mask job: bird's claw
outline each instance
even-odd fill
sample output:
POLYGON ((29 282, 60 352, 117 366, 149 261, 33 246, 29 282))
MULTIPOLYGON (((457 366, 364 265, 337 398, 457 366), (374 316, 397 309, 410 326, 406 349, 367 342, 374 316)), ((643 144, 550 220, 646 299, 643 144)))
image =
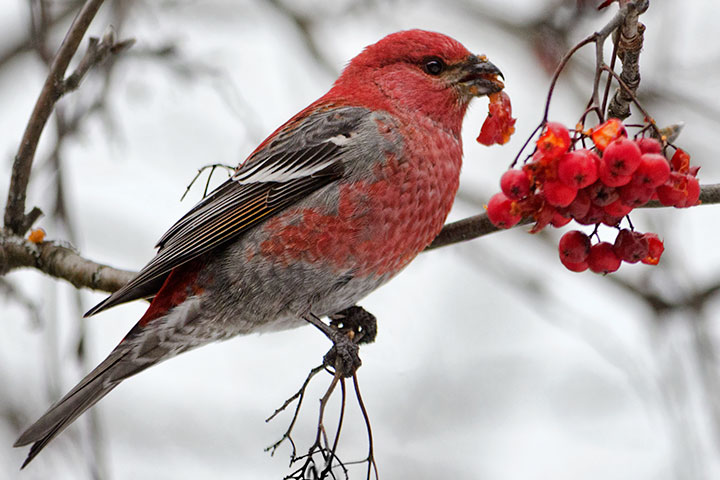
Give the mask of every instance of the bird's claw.
POLYGON ((332 369, 343 378, 352 377, 362 363, 359 357, 359 344, 374 342, 377 331, 376 317, 358 306, 353 306, 329 316, 331 325, 327 325, 314 315, 306 319, 326 334, 333 343, 333 345, 323 358, 323 364, 327 367, 332 369))
POLYGON ((345 335, 340 335, 333 345, 323 358, 323 364, 327 367, 333 369, 338 376, 345 378, 352 377, 360 366, 362 362, 359 356, 359 346, 349 337, 345 335))
POLYGON ((334 327, 339 331, 344 332, 357 344, 371 343, 375 341, 377 330, 377 324, 376 317, 359 306, 353 306, 330 316, 330 325, 334 327))

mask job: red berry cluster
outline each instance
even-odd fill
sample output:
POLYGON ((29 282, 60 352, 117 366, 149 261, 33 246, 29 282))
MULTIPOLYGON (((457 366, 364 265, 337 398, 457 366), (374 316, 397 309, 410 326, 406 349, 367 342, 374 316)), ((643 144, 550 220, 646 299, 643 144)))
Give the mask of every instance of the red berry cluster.
POLYGON ((591 238, 583 232, 575 230, 568 232, 562 236, 559 242, 559 253, 562 264, 568 269, 574 272, 581 272, 589 269, 596 273, 606 274, 618 270, 622 261, 629 263, 635 263, 640 262, 651 265, 657 265, 664 250, 664 244, 655 233, 641 233, 627 229, 621 229, 618 234, 613 245, 607 242, 599 242, 593 245, 591 243, 591 238))
MULTIPOLYGON (((499 228, 511 228, 523 218, 532 218, 536 221, 531 232, 536 233, 549 224, 559 228, 573 220, 582 225, 607 225, 615 228, 633 209, 657 199, 664 205, 682 208, 698 204, 700 188, 696 175, 699 167, 691 167, 689 154, 678 148, 669 162, 662 153, 662 146, 658 141, 650 138, 629 139, 625 128, 619 120, 611 119, 588 132, 579 134, 580 138, 591 137, 594 148, 576 148, 567 128, 558 123, 548 122, 537 142, 537 149, 521 169, 511 169, 504 173, 500 182, 502 192, 494 195, 487 204, 487 213, 490 221, 499 228)), ((629 230, 621 230, 614 244, 603 242, 591 245, 589 236, 577 231, 560 244, 561 262, 571 271, 582 271, 588 268, 595 272, 606 273, 617 270, 621 262, 657 264, 663 249, 662 243, 655 234, 642 234, 629 230)))

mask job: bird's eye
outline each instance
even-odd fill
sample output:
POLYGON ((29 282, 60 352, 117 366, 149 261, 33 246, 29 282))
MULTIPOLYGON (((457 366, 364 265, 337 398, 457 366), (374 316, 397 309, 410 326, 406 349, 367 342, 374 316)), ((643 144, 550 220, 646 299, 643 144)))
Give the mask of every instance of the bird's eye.
POLYGON ((423 70, 427 73, 435 76, 441 74, 445 69, 445 64, 440 58, 436 57, 429 57, 423 60, 423 70))

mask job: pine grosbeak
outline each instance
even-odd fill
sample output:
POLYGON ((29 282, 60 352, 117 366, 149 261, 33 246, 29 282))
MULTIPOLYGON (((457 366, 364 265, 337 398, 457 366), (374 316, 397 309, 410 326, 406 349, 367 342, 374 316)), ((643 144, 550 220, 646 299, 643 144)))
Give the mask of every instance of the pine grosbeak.
POLYGON ((483 56, 473 55, 457 41, 437 33, 415 30, 391 34, 353 58, 329 91, 270 135, 236 170, 232 177, 192 208, 158 241, 158 253, 130 282, 88 312, 88 316, 115 305, 140 298, 153 298, 148 310, 109 356, 23 434, 14 446, 33 444, 24 466, 73 421, 125 379, 165 359, 204 344, 242 334, 291 328, 305 324, 308 316, 323 317, 347 309, 403 269, 441 230, 458 187, 462 153, 461 124, 471 98, 501 91, 500 71, 483 56))

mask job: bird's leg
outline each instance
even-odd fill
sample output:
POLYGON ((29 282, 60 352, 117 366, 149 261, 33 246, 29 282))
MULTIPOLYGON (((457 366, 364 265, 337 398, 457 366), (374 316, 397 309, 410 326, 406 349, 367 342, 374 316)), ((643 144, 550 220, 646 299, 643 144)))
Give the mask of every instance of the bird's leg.
POLYGON ((320 330, 334 343, 323 359, 324 365, 335 370, 340 377, 348 378, 352 376, 362 363, 359 357, 359 344, 374 342, 377 331, 376 318, 361 307, 353 306, 330 316, 330 325, 325 324, 318 317, 311 313, 305 317, 305 320, 314 325, 320 330))

